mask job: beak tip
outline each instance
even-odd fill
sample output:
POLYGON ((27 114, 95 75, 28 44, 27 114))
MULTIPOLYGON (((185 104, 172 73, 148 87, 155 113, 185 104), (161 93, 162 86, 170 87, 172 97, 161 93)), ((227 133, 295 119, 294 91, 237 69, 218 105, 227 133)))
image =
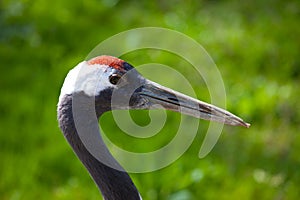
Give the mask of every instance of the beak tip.
POLYGON ((243 126, 247 128, 248 128, 252 125, 249 123, 243 122, 242 125, 243 126))

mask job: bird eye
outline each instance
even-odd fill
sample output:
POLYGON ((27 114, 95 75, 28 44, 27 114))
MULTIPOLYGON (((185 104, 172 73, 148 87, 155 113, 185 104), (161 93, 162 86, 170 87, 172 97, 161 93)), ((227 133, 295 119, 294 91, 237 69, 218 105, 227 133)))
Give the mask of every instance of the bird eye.
POLYGON ((113 74, 109 76, 109 80, 111 84, 116 85, 120 79, 121 77, 121 75, 117 74, 113 74))

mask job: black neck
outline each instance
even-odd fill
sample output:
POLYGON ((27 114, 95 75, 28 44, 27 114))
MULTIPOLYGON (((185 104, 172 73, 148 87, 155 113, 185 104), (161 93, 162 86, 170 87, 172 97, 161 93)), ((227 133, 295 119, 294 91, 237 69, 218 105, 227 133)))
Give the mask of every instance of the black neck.
MULTIPOLYGON (((139 194, 135 186, 129 176, 126 172, 117 170, 107 166, 94 157, 87 149, 81 140, 76 130, 73 116, 72 107, 72 103, 73 95, 67 95, 63 97, 58 106, 58 119, 60 127, 65 137, 71 146, 78 157, 87 169, 100 190, 105 200, 140 200, 139 194)), ((98 108, 97 113, 98 117, 107 110, 99 111, 98 108)))

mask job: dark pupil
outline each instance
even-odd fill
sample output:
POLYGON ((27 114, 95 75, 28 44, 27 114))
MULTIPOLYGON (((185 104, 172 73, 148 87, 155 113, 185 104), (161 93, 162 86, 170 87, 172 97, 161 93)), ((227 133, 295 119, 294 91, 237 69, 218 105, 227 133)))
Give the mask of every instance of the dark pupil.
POLYGON ((109 80, 111 84, 112 84, 116 85, 118 82, 120 78, 120 76, 116 74, 112 74, 114 75, 111 75, 109 80))

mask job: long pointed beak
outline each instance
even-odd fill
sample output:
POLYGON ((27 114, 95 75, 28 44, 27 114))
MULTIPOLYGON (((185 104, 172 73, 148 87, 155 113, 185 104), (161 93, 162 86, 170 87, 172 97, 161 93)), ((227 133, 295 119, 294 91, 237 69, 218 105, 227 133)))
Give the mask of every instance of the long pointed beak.
POLYGON ((210 104, 201 101, 180 93, 173 90, 160 85, 151 81, 147 81, 146 83, 138 93, 142 97, 147 101, 150 108, 161 108, 161 106, 166 109, 182 113, 191 116, 198 118, 224 123, 229 125, 238 126, 243 126, 249 128, 250 124, 243 121, 242 119, 227 111, 210 104))

